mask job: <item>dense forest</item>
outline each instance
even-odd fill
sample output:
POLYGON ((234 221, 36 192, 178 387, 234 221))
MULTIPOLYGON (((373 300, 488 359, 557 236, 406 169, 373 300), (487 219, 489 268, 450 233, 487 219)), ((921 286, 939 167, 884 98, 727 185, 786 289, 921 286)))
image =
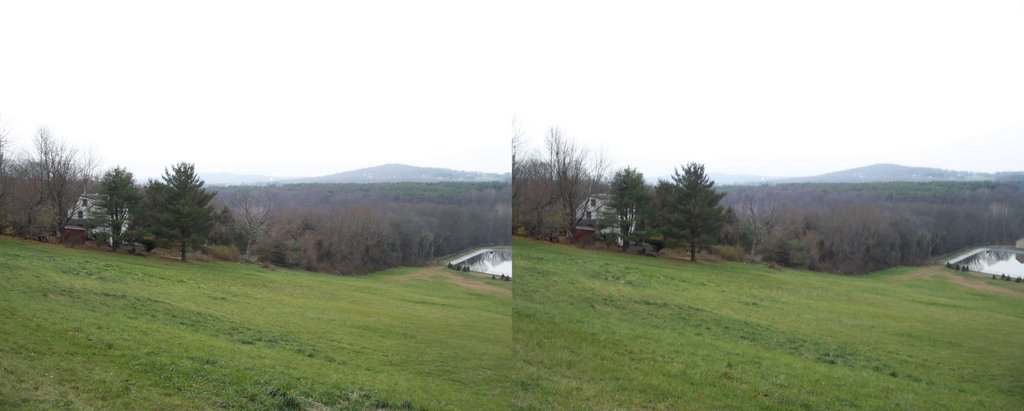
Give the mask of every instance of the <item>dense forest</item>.
POLYGON ((211 240, 218 244, 232 244, 244 252, 251 247, 254 254, 275 264, 334 273, 362 273, 400 265, 420 265, 435 257, 450 254, 469 247, 484 245, 510 244, 511 185, 505 181, 484 183, 393 183, 371 184, 309 184, 263 187, 216 187, 216 202, 221 204, 222 214, 227 213, 242 224, 220 224, 211 240), (252 217, 269 211, 263 228, 253 228, 252 217))
POLYGON ((860 274, 898 265, 912 265, 926 263, 930 258, 977 245, 1011 244, 1024 235, 1024 180, 994 182, 958 182, 835 184, 789 184, 770 186, 731 186, 723 188, 728 194, 722 202, 735 211, 722 233, 721 242, 747 248, 758 242, 758 253, 768 260, 787 266, 849 274, 860 274), (753 227, 759 223, 765 230, 755 238, 753 227))
POLYGON ((4 130, 0 130, 0 231, 7 235, 52 242, 78 243, 82 240, 67 235, 72 226, 90 230, 88 240, 112 249, 145 250, 164 248, 177 251, 185 261, 188 253, 198 251, 221 259, 261 261, 271 264, 339 274, 360 274, 400 265, 416 265, 472 246, 506 244, 511 242, 511 186, 510 182, 457 183, 305 184, 257 187, 206 187, 189 162, 172 165, 161 178, 139 185, 130 171, 117 167, 101 173, 95 159, 55 136, 48 128, 40 128, 34 137, 31 151, 13 153, 4 130), (87 218, 79 216, 81 201, 91 199, 95 207, 87 218), (83 193, 96 193, 81 200, 83 193))

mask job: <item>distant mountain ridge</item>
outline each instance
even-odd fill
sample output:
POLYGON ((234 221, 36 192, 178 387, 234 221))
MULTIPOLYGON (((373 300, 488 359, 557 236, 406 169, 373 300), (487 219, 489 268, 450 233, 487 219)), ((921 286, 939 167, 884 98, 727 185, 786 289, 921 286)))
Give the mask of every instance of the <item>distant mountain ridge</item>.
POLYGON ((406 182, 481 182, 510 180, 510 173, 502 174, 429 167, 420 167, 403 164, 386 164, 349 171, 323 176, 291 179, 279 181, 283 184, 306 183, 371 183, 406 182))
MULTIPOLYGON (((822 174, 813 176, 801 177, 773 177, 750 175, 739 175, 715 173, 709 173, 709 178, 718 185, 749 185, 772 184, 801 183, 864 183, 887 182, 922 182, 945 181, 950 182, 995 181, 1024 180, 1024 171, 989 173, 962 171, 923 167, 914 167, 883 163, 822 174)), ((669 181, 671 176, 664 176, 653 179, 652 184, 656 184, 659 179, 669 181)))
POLYGON ((227 173, 201 173, 200 177, 210 186, 253 185, 301 184, 317 183, 357 183, 426 182, 472 182, 511 181, 511 174, 488 173, 473 171, 467 171, 430 167, 420 167, 402 164, 385 164, 382 165, 315 177, 278 177, 259 175, 247 175, 227 173))
POLYGON ((223 173, 200 173, 200 176, 207 185, 215 185, 219 186, 228 185, 263 185, 270 184, 287 178, 258 175, 223 173))
POLYGON ((995 181, 1020 176, 1024 176, 1024 172, 990 173, 951 170, 923 167, 913 167, 894 164, 877 164, 808 177, 803 177, 775 180, 774 183, 858 183, 881 182, 917 182, 950 181, 962 182, 975 181, 995 181))

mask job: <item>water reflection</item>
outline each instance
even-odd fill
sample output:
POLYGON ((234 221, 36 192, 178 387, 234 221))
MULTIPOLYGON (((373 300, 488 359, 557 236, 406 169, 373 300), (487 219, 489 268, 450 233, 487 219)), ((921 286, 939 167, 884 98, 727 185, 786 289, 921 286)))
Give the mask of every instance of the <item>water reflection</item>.
POLYGON ((966 267, 967 270, 995 275, 1005 275, 1017 278, 1024 278, 1024 251, 1004 249, 996 249, 983 248, 974 251, 949 261, 949 265, 956 267, 966 267))
POLYGON ((450 265, 458 269, 463 269, 467 267, 469 271, 495 275, 512 276, 512 252, 511 248, 495 248, 480 250, 474 253, 452 261, 450 265))

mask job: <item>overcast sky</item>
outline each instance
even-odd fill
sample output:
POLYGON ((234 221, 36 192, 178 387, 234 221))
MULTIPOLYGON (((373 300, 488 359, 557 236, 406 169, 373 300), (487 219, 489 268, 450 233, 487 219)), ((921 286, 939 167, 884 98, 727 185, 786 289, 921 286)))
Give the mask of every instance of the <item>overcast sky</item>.
POLYGON ((810 175, 882 162, 977 171, 1024 170, 1024 1, 885 1, 815 1, 695 2, 673 7, 642 6, 630 1, 629 7, 562 7, 547 9, 531 28, 523 31, 525 54, 533 64, 526 72, 537 84, 519 105, 519 117, 533 145, 537 147, 552 124, 594 149, 605 148, 618 166, 633 165, 649 176, 669 175, 675 166, 692 161, 705 163, 710 172, 778 176, 810 175))
POLYGON ((510 47, 501 40, 513 36, 498 10, 482 9, 472 4, 428 5, 423 2, 363 2, 341 6, 330 2, 160 2, 76 2, 33 1, 5 3, 0 8, 0 114, 20 146, 27 147, 37 126, 47 124, 60 136, 82 147, 92 146, 108 166, 122 164, 141 176, 158 176, 164 167, 179 161, 195 162, 199 172, 224 172, 287 176, 323 175, 387 162, 491 172, 510 172, 511 69, 504 66, 510 47))
POLYGON ((1021 1, 733 2, 512 2, 501 6, 479 2, 365 2, 343 5, 326 2, 175 2, 163 4, 34 1, 3 5, 0 11, 0 118, 20 146, 27 147, 35 128, 44 123, 73 144, 94 149, 108 166, 122 164, 142 177, 155 176, 175 161, 195 162, 200 172, 224 172, 286 176, 312 176, 392 162, 494 172, 510 170, 510 140, 515 116, 533 144, 539 146, 548 127, 555 126, 594 149, 605 149, 618 166, 634 165, 649 175, 668 175, 674 166, 692 161, 705 163, 711 172, 770 175, 806 175, 880 162, 980 171, 1024 170, 1024 5, 1021 1))

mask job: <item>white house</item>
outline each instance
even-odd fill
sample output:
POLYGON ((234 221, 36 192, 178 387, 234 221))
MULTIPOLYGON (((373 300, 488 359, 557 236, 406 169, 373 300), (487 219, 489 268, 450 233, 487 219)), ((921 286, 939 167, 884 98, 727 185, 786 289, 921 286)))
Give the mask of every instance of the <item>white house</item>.
MULTIPOLYGON (((97 233, 108 233, 110 230, 106 227, 99 227, 87 228, 89 220, 95 217, 104 210, 97 204, 101 198, 101 194, 82 194, 71 209, 69 211, 71 218, 64 227, 64 233, 63 237, 64 241, 72 240, 83 241, 94 238, 97 233)), ((129 223, 125 221, 122 226, 122 232, 126 231, 129 223)), ((108 239, 108 243, 112 243, 113 239, 108 239)))
MULTIPOLYGON (((583 239, 595 236, 598 232, 603 235, 613 235, 617 237, 620 232, 618 224, 614 223, 618 218, 616 210, 609 205, 610 199, 609 195, 605 194, 596 194, 589 197, 577 207, 576 214, 578 223, 574 229, 573 235, 577 241, 583 239)), ((617 245, 622 246, 622 238, 617 238, 617 245)))

